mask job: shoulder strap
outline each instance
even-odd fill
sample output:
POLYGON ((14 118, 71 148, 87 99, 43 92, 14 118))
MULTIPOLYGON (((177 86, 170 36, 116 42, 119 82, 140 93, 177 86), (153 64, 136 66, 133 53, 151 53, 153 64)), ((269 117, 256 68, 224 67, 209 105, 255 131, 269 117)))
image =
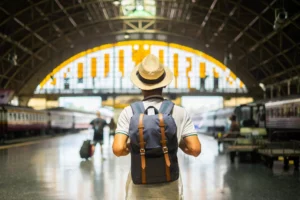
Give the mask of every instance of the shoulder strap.
POLYGON ((145 109, 144 108, 143 102, 141 101, 137 101, 139 102, 135 102, 131 104, 131 109, 132 107, 133 114, 137 114, 144 113, 145 109))
POLYGON ((174 106, 174 103, 172 101, 168 100, 164 100, 162 103, 161 108, 160 106, 159 112, 165 114, 171 114, 174 106))

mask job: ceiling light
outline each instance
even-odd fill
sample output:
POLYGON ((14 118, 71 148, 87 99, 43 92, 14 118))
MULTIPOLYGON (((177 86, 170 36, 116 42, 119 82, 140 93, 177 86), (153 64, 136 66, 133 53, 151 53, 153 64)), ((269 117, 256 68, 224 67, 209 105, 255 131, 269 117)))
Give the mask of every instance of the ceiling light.
POLYGON ((136 46, 135 44, 133 48, 135 49, 133 50, 138 50, 139 48, 140 47, 136 44, 136 46))
POLYGON ((120 1, 116 1, 118 0, 114 1, 113 2, 113 3, 115 6, 119 6, 120 5, 120 1))
POLYGON ((140 11, 144 10, 144 7, 142 5, 138 5, 136 8, 136 10, 140 11))
POLYGON ((124 39, 129 39, 130 37, 130 36, 127 32, 124 36, 124 39))
POLYGON ((205 44, 205 45, 208 49, 210 46, 209 44, 205 44))
POLYGON ((265 85, 263 83, 259 83, 259 86, 263 89, 261 90, 266 91, 265 85))

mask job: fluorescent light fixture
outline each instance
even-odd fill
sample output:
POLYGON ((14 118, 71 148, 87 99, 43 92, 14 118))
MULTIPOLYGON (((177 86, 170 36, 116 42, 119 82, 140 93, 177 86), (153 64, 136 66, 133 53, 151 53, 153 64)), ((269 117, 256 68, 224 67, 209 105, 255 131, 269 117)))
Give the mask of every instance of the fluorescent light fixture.
POLYGON ((124 36, 124 39, 129 39, 130 37, 130 36, 127 32, 124 36))
POLYGON ((116 1, 118 0, 114 1, 113 2, 113 3, 115 6, 119 6, 120 5, 120 1, 116 1))
POLYGON ((135 8, 139 11, 145 10, 143 9, 145 8, 141 5, 139 5, 135 8))
POLYGON ((263 83, 259 83, 259 86, 263 89, 261 90, 266 91, 265 85, 263 83))

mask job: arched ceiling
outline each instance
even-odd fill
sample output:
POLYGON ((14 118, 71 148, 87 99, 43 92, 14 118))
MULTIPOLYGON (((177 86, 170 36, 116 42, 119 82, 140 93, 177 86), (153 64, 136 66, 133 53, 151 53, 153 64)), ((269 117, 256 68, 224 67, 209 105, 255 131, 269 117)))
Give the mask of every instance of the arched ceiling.
POLYGON ((244 0, 160 0, 156 1, 156 15, 149 17, 131 17, 125 16, 119 6, 114 5, 114 0, 23 0, 16 2, 9 0, 2 0, 0 4, 0 54, 1 58, 0 73, 0 88, 14 89, 19 95, 32 94, 39 82, 57 65, 71 56, 83 50, 106 43, 117 42, 116 38, 125 34, 140 39, 148 37, 160 38, 161 34, 166 36, 164 40, 192 47, 207 53, 223 62, 225 56, 230 57, 227 66, 242 79, 250 91, 255 92, 259 83, 270 85, 285 80, 300 76, 300 39, 299 35, 300 21, 300 2, 296 0, 256 0, 252 1, 244 0), (288 17, 278 30, 274 30, 275 9, 284 7, 288 13, 288 17))

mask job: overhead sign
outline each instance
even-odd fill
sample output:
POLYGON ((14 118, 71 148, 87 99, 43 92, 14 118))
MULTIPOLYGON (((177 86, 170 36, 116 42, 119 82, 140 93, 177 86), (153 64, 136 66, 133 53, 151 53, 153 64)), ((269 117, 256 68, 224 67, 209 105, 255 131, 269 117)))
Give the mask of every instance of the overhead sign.
POLYGON ((227 93, 235 92, 246 93, 247 90, 243 82, 231 71, 223 64, 214 58, 200 51, 184 46, 172 43, 168 43, 159 41, 145 40, 137 40, 133 41, 125 41, 112 44, 108 44, 89 49, 75 55, 62 63, 53 70, 39 85, 36 89, 36 93, 46 93, 65 91, 72 91, 87 89, 98 89, 103 90, 114 89, 123 93, 134 91, 135 87, 130 80, 130 74, 134 67, 138 65, 147 54, 153 54, 159 57, 160 61, 172 71, 174 75, 174 79, 168 87, 168 91, 179 92, 183 90, 192 91, 211 91, 227 93))

